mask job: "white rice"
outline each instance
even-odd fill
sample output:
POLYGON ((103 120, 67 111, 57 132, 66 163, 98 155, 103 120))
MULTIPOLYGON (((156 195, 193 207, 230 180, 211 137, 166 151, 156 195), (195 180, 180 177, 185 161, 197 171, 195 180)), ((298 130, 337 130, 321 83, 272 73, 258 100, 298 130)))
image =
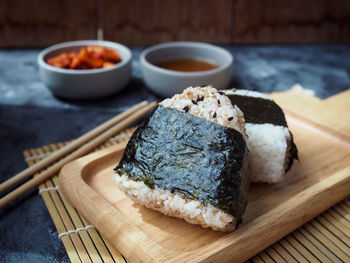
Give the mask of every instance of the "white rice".
MULTIPOLYGON (((182 218, 188 222, 194 224, 198 224, 205 228, 209 227, 214 230, 223 231, 231 231, 235 229, 237 223, 235 217, 209 204, 205 205, 196 200, 188 199, 181 195, 175 195, 168 190, 156 187, 152 189, 147 186, 141 181, 135 181, 130 179, 126 174, 114 174, 114 179, 119 188, 128 196, 135 201, 144 205, 149 208, 159 211, 167 215, 182 218)), ((190 87, 184 90, 183 94, 178 94, 169 99, 163 100, 160 104, 168 108, 172 108, 189 113, 201 118, 212 121, 216 123, 236 129, 246 138, 243 113, 237 107, 233 107, 230 101, 225 95, 221 95, 216 89, 210 86, 204 87, 190 87), (204 96, 204 100, 199 99, 204 96), (189 108, 184 110, 185 106, 189 108)), ((248 155, 247 153, 243 163, 242 174, 250 169, 247 159, 248 155)))
POLYGON ((291 138, 288 128, 271 124, 256 124, 246 123, 246 129, 248 137, 247 143, 250 151, 251 160, 252 176, 251 182, 275 183, 283 180, 285 175, 285 166, 288 158, 287 154, 289 150, 291 138))
POLYGON ((113 177, 119 188, 122 191, 133 200, 144 205, 149 208, 159 211, 166 215, 184 219, 186 222, 194 224, 198 224, 205 228, 211 227, 213 230, 228 231, 235 229, 236 223, 235 218, 221 210, 216 208, 209 204, 205 206, 198 201, 185 198, 181 195, 175 195, 168 190, 155 187, 155 189, 151 189, 145 185, 142 181, 135 181, 129 178, 125 175, 115 174, 113 177))

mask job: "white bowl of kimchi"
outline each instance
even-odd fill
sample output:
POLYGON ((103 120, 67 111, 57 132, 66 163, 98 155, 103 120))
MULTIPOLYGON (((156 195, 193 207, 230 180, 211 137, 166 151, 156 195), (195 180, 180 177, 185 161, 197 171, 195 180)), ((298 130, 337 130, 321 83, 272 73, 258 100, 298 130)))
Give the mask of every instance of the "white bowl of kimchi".
MULTIPOLYGON (((124 88, 130 80, 131 74, 131 66, 132 52, 125 46, 115 42, 95 40, 84 40, 80 41, 74 41, 57 44, 49 47, 41 51, 38 56, 37 60, 39 68, 39 74, 41 79, 52 92, 55 96, 71 99, 89 99, 108 96, 114 94, 124 88), (65 59, 72 57, 63 55, 63 59, 56 61, 52 64, 52 59, 64 54, 70 54, 78 53, 87 46, 98 47, 97 50, 103 50, 102 46, 107 50, 114 50, 118 55, 120 60, 114 64, 103 63, 100 68, 91 68, 87 69, 87 65, 89 61, 89 55, 84 56, 75 64, 71 61, 70 65, 74 64, 73 69, 65 64, 65 59)), ((99 54, 93 54, 90 57, 97 56, 104 56, 99 54)))

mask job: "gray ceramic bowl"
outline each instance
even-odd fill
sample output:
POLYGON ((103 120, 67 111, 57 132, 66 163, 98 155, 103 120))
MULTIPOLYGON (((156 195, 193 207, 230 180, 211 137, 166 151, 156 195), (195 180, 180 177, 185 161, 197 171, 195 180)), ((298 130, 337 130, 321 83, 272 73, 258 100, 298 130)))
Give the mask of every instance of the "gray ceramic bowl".
POLYGON ((226 89, 230 82, 233 63, 233 57, 229 52, 222 48, 209 44, 198 42, 171 42, 153 46, 143 51, 140 59, 143 76, 145 83, 152 91, 161 96, 168 97, 181 92, 186 88, 190 86, 212 84, 216 89, 226 89), (194 72, 184 72, 169 70, 156 66, 155 64, 169 60, 178 59, 183 59, 185 58, 196 59, 213 63, 219 65, 219 67, 213 70, 194 72))
POLYGON ((61 43, 47 48, 40 52, 37 59, 39 67, 39 73, 42 80, 46 85, 55 95, 66 98, 75 99, 88 99, 106 96, 117 92, 127 85, 131 75, 131 63, 132 55, 129 49, 123 45, 114 42, 93 40, 84 40, 61 43), (79 70, 63 69, 52 66, 46 63, 47 59, 60 54, 63 52, 68 52, 79 49, 88 45, 98 45, 117 50, 118 53, 121 57, 122 61, 114 66, 109 68, 92 69, 84 70, 79 70))

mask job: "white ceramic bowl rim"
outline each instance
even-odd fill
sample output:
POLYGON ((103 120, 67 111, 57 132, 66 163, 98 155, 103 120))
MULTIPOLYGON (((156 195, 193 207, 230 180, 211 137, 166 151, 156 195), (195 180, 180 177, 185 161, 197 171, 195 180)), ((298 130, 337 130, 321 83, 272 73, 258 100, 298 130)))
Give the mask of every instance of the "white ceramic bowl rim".
POLYGON ((52 70, 58 72, 75 75, 82 74, 95 74, 97 73, 111 71, 121 67, 128 63, 132 57, 131 51, 125 46, 121 44, 109 41, 99 40, 80 40, 74 41, 65 42, 53 45, 41 51, 38 56, 37 60, 38 64, 48 70, 52 70), (120 62, 113 66, 108 68, 88 69, 83 70, 65 69, 52 66, 45 61, 44 57, 51 52, 56 51, 57 49, 73 47, 80 46, 85 46, 87 45, 91 45, 104 46, 108 48, 114 49, 117 51, 122 50, 126 55, 120 62))
POLYGON ((148 48, 143 51, 140 57, 141 63, 145 64, 152 69, 156 71, 163 72, 171 75, 180 76, 200 76, 216 74, 218 72, 225 70, 231 66, 233 62, 233 58, 232 54, 223 48, 207 43, 202 42, 182 41, 176 42, 169 42, 156 45, 148 48), (153 52, 157 52, 159 50, 169 48, 174 48, 172 47, 187 48, 194 48, 198 47, 211 49, 215 52, 222 53, 227 59, 226 63, 219 65, 219 67, 211 70, 201 71, 187 72, 170 70, 159 67, 150 62, 146 58, 146 56, 153 52))

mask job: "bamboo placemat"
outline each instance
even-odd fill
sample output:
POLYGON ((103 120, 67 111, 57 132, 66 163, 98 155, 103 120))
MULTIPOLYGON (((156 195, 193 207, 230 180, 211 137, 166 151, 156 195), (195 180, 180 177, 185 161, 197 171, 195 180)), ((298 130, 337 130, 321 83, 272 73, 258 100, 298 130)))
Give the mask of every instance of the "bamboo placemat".
MULTIPOLYGON (((350 199, 349 197, 323 213, 252 258, 248 262, 350 262, 350 199)), ((68 201, 61 192, 59 188, 58 176, 57 175, 39 186, 39 191, 44 201, 52 219, 55 225, 60 238, 67 252, 68 256, 72 262, 112 262, 123 263, 127 262, 125 258, 108 243, 100 234, 68 201)), ((30 166, 62 147, 69 142, 52 144, 38 148, 23 151, 26 162, 30 166)), ((132 128, 122 132, 111 138, 105 143, 96 149, 96 151, 106 148, 129 139, 134 129, 132 128)))

